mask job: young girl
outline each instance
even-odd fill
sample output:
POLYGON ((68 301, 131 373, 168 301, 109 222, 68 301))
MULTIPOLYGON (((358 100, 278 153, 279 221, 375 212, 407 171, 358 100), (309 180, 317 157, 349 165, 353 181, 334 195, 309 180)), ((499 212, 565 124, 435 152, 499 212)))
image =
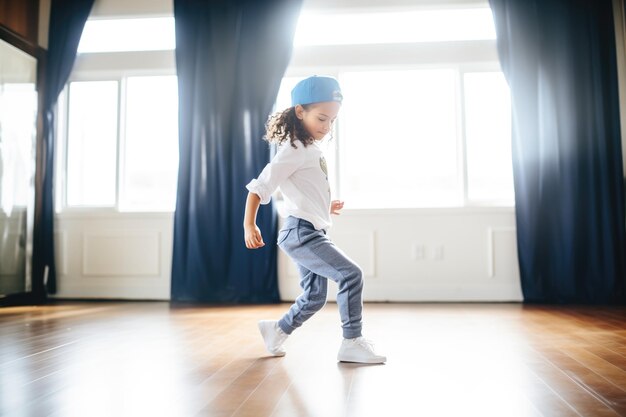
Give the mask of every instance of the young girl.
POLYGON ((291 333, 325 305, 327 294, 327 278, 338 283, 337 301, 341 318, 344 337, 338 355, 338 361, 366 363, 384 363, 386 358, 375 353, 371 343, 362 337, 362 293, 363 285, 361 269, 330 241, 326 234, 332 223, 330 214, 338 214, 344 203, 337 200, 331 201, 326 163, 318 144, 330 131, 339 111, 343 97, 338 82, 332 77, 313 76, 299 82, 291 91, 292 107, 271 117, 268 121, 266 139, 279 145, 278 152, 257 178, 252 180, 246 187, 249 191, 246 204, 244 223, 246 248, 254 249, 264 246, 261 232, 255 223, 259 205, 269 203, 272 194, 279 186, 284 197, 287 217, 278 235, 277 245, 298 265, 302 293, 284 316, 278 321, 263 320, 259 322, 259 328, 267 349, 272 355, 283 356, 285 351, 282 345, 291 333))

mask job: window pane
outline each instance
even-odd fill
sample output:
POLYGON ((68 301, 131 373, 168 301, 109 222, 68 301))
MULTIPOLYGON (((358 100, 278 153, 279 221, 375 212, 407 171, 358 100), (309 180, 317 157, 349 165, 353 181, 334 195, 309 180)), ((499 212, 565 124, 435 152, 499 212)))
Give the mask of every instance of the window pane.
POLYGON ((120 19, 110 20, 88 20, 85 25, 78 48, 78 53, 116 52, 133 51, 173 50, 175 46, 175 29, 173 17, 164 17, 162 18, 120 19))
POLYGON ((349 208, 419 207, 461 205, 462 185, 459 180, 457 165, 456 103, 455 72, 450 69, 428 70, 358 72, 344 73, 341 79, 344 101, 340 115, 341 139, 339 143, 341 178, 341 196, 349 208))
POLYGON ((476 201, 491 201, 507 204, 514 204, 514 198, 511 147, 511 115, 510 92, 502 72, 480 72, 478 73, 468 73, 464 75, 468 184, 468 199, 476 201))
POLYGON ((74 82, 70 83, 69 103, 67 189, 68 206, 114 206, 116 195, 116 162, 118 115, 118 83, 114 81, 97 81, 95 82, 74 82))
POLYGON ((396 12, 342 13, 302 13, 299 19, 294 40, 294 46, 310 45, 369 44, 480 40, 496 39, 495 28, 492 13, 489 7, 480 8, 439 10, 419 10, 396 12))
POLYGON ((120 208, 126 210, 174 210, 176 198, 178 162, 178 101, 176 76, 148 76, 144 77, 128 77, 127 82, 126 121, 124 155, 120 208))

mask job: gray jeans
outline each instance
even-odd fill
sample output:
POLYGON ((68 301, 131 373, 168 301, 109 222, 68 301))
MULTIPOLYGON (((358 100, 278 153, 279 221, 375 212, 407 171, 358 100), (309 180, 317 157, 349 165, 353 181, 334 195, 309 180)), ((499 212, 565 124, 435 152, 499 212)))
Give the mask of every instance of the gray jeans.
POLYGON ((316 230, 311 223, 305 220, 290 216, 286 220, 278 235, 277 245, 297 264, 300 275, 300 282, 303 292, 295 301, 288 311, 281 319, 278 324, 285 333, 290 334, 325 305, 327 294, 327 279, 331 279, 338 284, 337 302, 341 319, 344 338, 353 338, 361 336, 362 324, 362 296, 363 282, 361 269, 330 241, 324 230, 316 230))

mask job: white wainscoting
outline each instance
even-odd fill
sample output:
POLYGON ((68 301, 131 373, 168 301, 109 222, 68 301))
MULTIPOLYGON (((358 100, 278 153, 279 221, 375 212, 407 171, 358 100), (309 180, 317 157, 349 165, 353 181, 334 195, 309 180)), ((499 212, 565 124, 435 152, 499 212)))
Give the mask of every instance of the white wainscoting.
POLYGON ((58 292, 54 297, 65 298, 99 298, 168 300, 170 296, 170 286, 173 232, 173 213, 88 213, 64 213, 56 218, 55 246, 56 250, 58 292))
MULTIPOLYGON (((363 269, 365 282, 364 289, 364 301, 522 301, 517 254, 514 209, 459 209, 379 210, 348 211, 334 218, 335 223, 329 234, 332 240, 363 269)), ((289 258, 280 251, 279 258, 279 282, 282 300, 293 300, 299 295, 300 290, 297 270, 289 258)), ((335 300, 337 287, 334 283, 329 288, 329 300, 335 300)))
MULTIPOLYGON (((335 223, 329 234, 333 241, 362 267, 365 279, 364 300, 369 301, 521 301, 515 230, 515 218, 513 209, 488 208, 480 209, 461 208, 455 209, 381 210, 365 210, 347 211, 334 218, 335 223)), ((56 226, 56 254, 58 273, 58 297, 77 298, 169 299, 173 230, 173 213, 154 214, 136 213, 118 214, 71 213, 58 216, 56 226)), ((288 257, 279 251, 279 287, 283 301, 293 301, 300 293, 297 270, 288 257)), ((329 299, 336 300, 336 284, 330 284, 329 299)))

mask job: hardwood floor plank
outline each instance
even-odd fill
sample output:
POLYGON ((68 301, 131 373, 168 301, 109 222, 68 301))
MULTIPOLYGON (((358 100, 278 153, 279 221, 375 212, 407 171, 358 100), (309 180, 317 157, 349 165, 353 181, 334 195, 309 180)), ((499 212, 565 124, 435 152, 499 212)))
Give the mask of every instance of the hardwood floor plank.
POLYGON ((581 364, 610 382, 621 390, 626 395, 626 372, 618 367, 598 356, 592 353, 588 349, 572 346, 567 351, 567 355, 574 359, 581 364))
POLYGON ((266 353, 256 326, 258 319, 277 319, 289 308, 288 304, 245 306, 182 306, 161 302, 60 302, 52 306, 0 308, 0 416, 141 416, 272 416, 351 417, 421 415, 427 416, 532 417, 614 417, 626 414, 626 307, 548 306, 507 303, 480 303, 366 304, 364 311, 364 335, 376 342, 377 350, 389 357, 386 364, 373 366, 339 363, 335 359, 342 338, 337 306, 331 302, 286 341, 287 357, 273 358, 266 353))
POLYGON ((545 367, 548 363, 552 365, 550 369, 554 378, 551 382, 553 389, 561 394, 565 400, 583 416, 592 415, 604 415, 608 416, 623 415, 623 403, 626 398, 621 390, 602 377, 569 356, 560 349, 548 348, 543 348, 539 354, 546 360, 539 367, 544 368, 542 372, 546 373, 545 367))

